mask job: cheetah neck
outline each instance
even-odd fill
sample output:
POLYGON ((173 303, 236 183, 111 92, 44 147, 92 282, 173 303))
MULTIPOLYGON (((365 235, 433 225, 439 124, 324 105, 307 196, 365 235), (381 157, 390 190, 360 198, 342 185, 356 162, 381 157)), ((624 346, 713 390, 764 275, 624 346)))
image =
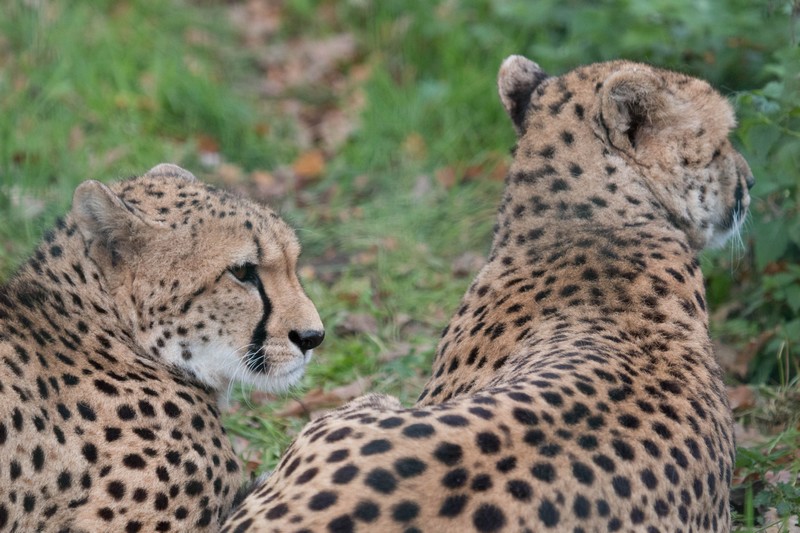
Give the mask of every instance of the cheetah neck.
POLYGON ((27 262, 23 264, 9 282, 0 289, 0 317, 13 329, 43 347, 56 343, 71 351, 91 345, 102 353, 128 353, 134 350, 133 332, 120 327, 123 323, 113 298, 107 289, 103 276, 86 254, 84 242, 75 225, 68 218, 57 222, 56 228, 46 234, 44 240, 27 262))
POLYGON ((539 237, 518 242, 513 231, 506 242, 495 243, 490 260, 470 287, 438 347, 429 401, 442 401, 433 395, 440 381, 452 381, 464 373, 462 392, 472 391, 527 375, 522 369, 536 364, 562 364, 565 357, 607 357, 629 361, 640 359, 638 365, 655 368, 687 365, 707 375, 715 374, 718 368, 709 343, 704 288, 699 264, 681 232, 671 227, 622 227, 611 229, 586 223, 568 224, 553 228, 534 220, 527 227, 539 228, 539 237), (494 370, 476 378, 473 369, 476 365, 494 370))

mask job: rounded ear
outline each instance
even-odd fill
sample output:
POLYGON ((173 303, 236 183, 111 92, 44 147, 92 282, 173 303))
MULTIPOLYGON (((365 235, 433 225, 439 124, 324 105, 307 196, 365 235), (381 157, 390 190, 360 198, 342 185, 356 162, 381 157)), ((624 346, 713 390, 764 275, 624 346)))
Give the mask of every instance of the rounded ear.
POLYGON ((665 91, 665 81, 643 66, 630 66, 611 75, 604 81, 600 96, 601 118, 608 133, 612 145, 619 149, 632 155, 636 149, 652 137, 670 114, 671 104, 670 95, 665 91))
POLYGON ((506 58, 501 65, 498 75, 498 90, 501 101, 514 126, 519 137, 525 133, 525 120, 530 103, 532 93, 543 81, 549 77, 536 63, 522 56, 513 55, 506 58))
POLYGON ((197 181, 196 177, 190 172, 174 164, 168 163, 161 163, 150 169, 145 175, 149 177, 162 176, 179 178, 191 181, 197 181))
POLYGON ((108 253, 112 266, 116 266, 119 261, 137 251, 140 238, 147 225, 135 212, 133 208, 127 204, 105 185, 95 180, 89 180, 80 184, 74 193, 72 210, 78 229, 88 246, 96 245, 108 253))

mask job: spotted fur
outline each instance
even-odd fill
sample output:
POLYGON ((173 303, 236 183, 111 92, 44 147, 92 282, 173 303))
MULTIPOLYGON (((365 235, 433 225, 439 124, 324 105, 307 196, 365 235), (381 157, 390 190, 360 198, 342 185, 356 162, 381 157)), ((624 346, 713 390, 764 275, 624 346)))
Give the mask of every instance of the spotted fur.
POLYGON ((32 257, 0 291, 0 531, 174 531, 217 530, 221 514, 230 507, 241 482, 240 466, 220 422, 217 399, 233 379, 267 389, 281 389, 297 381, 312 350, 322 339, 322 324, 294 274, 299 246, 292 230, 269 209, 200 183, 188 172, 172 165, 160 165, 141 177, 106 186, 94 181, 83 182, 75 192, 72 211, 49 232, 32 257))
POLYGON ((749 204, 750 169, 726 138, 735 121, 729 104, 703 81, 624 60, 586 66, 553 78, 528 59, 513 55, 502 64, 498 81, 501 99, 519 135, 514 162, 508 175, 488 262, 472 283, 439 343, 431 377, 414 408, 402 409, 388 398, 359 400, 309 423, 292 445, 271 477, 236 509, 222 531, 329 532, 371 531, 438 532, 556 531, 578 533, 617 531, 668 532, 729 531, 728 496, 734 452, 732 421, 718 365, 709 340, 703 280, 696 255, 701 248, 720 244, 740 225, 749 204))

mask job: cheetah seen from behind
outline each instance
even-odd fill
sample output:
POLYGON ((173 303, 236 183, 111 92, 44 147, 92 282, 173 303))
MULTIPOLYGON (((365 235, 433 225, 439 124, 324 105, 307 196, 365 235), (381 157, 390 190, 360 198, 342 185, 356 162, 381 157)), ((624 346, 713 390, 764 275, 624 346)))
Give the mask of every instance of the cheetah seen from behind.
POLYGON ((365 531, 443 532, 550 531, 580 533, 618 531, 654 532, 727 531, 731 527, 728 499, 734 450, 732 421, 718 365, 709 340, 703 281, 696 255, 702 247, 718 245, 739 228, 747 209, 752 178, 747 164, 726 139, 735 121, 729 104, 706 83, 684 75, 624 61, 588 65, 554 78, 523 57, 511 56, 499 72, 499 94, 519 137, 500 208, 488 262, 474 280, 439 343, 431 377, 414 408, 403 409, 392 398, 376 395, 358 399, 309 423, 288 450, 275 472, 234 511, 222 531, 336 532, 365 531))
POLYGON ((297 381, 324 332, 318 315, 294 273, 300 247, 292 230, 268 208, 199 183, 188 171, 164 163, 143 176, 107 186, 93 180, 82 183, 75 192, 72 210, 45 238, 32 257, 0 291, 0 531, 181 531, 218 530, 221 515, 229 509, 243 478, 238 462, 220 422, 216 400, 233 379, 262 389, 281 390, 297 381))

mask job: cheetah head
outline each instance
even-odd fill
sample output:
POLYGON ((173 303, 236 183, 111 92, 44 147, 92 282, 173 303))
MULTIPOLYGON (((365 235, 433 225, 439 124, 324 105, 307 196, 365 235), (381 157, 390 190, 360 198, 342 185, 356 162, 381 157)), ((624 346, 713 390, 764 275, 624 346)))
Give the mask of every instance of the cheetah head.
POLYGON ((738 232, 745 218, 750 200, 748 192, 754 182, 749 166, 731 144, 727 136, 736 123, 730 104, 704 81, 681 74, 627 61, 600 63, 580 68, 559 77, 550 77, 535 63, 521 56, 509 56, 501 66, 498 84, 501 99, 514 124, 521 141, 542 136, 550 117, 562 112, 570 114, 578 136, 582 127, 587 142, 581 148, 585 160, 604 160, 642 180, 654 197, 654 205, 665 211, 669 222, 685 232, 694 249, 722 246, 733 233, 738 232), (604 157, 597 157, 598 147, 604 157))
POLYGON ((283 390, 299 380, 314 348, 320 344, 325 334, 318 313, 301 286, 295 271, 300 248, 293 230, 268 208, 200 183, 190 173, 174 165, 160 164, 143 176, 107 186, 93 180, 82 183, 74 194, 72 216, 85 243, 87 256, 98 266, 104 289, 111 294, 130 339, 140 353, 176 366, 217 391, 237 380, 264 390, 283 390))

